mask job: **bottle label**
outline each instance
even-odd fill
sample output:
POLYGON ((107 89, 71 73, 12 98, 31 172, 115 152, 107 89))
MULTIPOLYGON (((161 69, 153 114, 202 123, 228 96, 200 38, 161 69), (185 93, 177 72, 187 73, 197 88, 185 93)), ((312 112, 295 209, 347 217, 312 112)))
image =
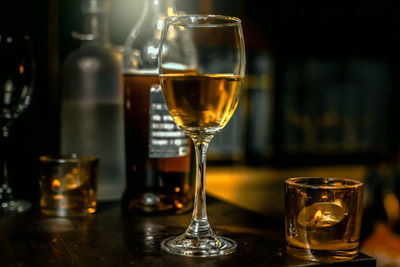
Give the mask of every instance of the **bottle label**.
POLYGON ((160 84, 159 85, 152 85, 150 89, 149 121, 149 158, 162 158, 179 157, 187 155, 189 151, 187 137, 183 131, 176 125, 167 108, 160 84))

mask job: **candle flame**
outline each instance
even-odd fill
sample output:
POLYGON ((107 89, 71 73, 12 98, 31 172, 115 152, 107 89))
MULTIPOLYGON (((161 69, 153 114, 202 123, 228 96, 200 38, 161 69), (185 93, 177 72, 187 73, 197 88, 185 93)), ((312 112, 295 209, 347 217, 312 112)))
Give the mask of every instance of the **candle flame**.
POLYGON ((322 213, 321 209, 318 209, 314 215, 314 216, 313 220, 317 220, 321 219, 323 214, 322 213))

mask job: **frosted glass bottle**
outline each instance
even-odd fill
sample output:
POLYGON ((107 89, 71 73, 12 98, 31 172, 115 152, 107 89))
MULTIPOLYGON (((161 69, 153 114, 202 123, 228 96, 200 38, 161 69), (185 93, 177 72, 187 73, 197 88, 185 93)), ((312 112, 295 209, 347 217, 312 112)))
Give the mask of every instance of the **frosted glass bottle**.
POLYGON ((111 3, 107 0, 84 0, 82 4, 82 12, 84 16, 84 34, 73 32, 74 37, 82 40, 81 46, 69 54, 64 63, 62 71, 62 97, 61 120, 61 153, 73 153, 98 156, 100 158, 98 200, 115 199, 120 199, 124 184, 124 159, 122 95, 121 82, 121 67, 116 55, 109 41, 108 32, 108 16, 111 3))

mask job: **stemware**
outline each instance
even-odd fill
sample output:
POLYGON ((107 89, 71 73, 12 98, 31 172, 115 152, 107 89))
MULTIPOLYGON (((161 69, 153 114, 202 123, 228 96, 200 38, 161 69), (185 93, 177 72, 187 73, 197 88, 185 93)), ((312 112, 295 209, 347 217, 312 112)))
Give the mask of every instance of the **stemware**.
POLYGON ((191 221, 189 226, 183 234, 177 237, 171 237, 161 242, 161 249, 167 252, 180 255, 205 257, 210 256, 224 255, 234 252, 237 246, 236 242, 228 238, 217 236, 213 233, 207 218, 205 181, 206 167, 206 152, 211 139, 226 125, 236 109, 242 91, 245 68, 245 52, 241 21, 237 18, 218 15, 185 15, 165 18, 159 49, 159 69, 160 81, 168 109, 174 121, 194 142, 196 154, 196 181, 194 207, 191 221))
POLYGON ((32 53, 32 45, 29 35, 21 34, 16 34, 0 33, 0 142, 0 209, 4 212, 23 212, 30 208, 31 203, 27 201, 14 199, 14 195, 10 183, 7 161, 11 148, 9 144, 9 136, 12 131, 11 127, 15 119, 21 116, 30 104, 34 81, 34 61, 32 53))

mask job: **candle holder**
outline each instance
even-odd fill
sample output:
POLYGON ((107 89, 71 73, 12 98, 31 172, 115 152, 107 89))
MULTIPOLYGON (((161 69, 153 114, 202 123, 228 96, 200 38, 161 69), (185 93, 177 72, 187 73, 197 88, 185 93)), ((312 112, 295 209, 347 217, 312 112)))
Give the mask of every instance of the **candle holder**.
POLYGON ((99 159, 94 156, 79 156, 75 154, 70 155, 52 156, 40 156, 40 168, 41 172, 40 185, 41 190, 40 205, 42 213, 51 216, 65 217, 82 216, 95 213, 97 204, 98 168, 99 159))
POLYGON ((347 179, 337 178, 311 177, 305 177, 303 178, 291 178, 285 181, 285 233, 287 245, 287 252, 296 257, 311 261, 328 262, 333 262, 350 260, 354 258, 358 255, 360 231, 362 215, 363 193, 363 186, 362 182, 347 179))

